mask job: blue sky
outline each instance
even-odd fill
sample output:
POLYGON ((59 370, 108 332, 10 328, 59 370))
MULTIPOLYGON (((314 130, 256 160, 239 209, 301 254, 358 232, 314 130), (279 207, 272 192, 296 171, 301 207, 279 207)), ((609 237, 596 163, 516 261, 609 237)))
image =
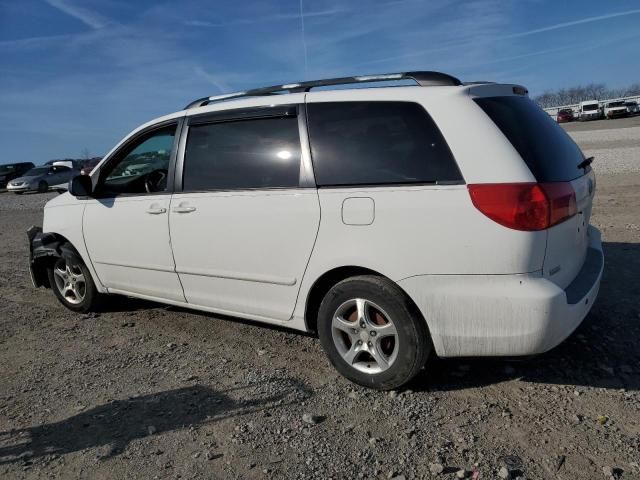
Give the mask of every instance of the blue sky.
POLYGON ((128 0, 0 0, 0 163, 29 160, 39 164, 51 158, 80 157, 85 148, 93 155, 104 155, 120 138, 144 121, 179 109, 196 97, 292 81, 347 75, 423 69, 449 72, 465 80, 490 80, 524 83, 534 95, 548 89, 600 81, 614 87, 640 81, 640 2, 633 0, 569 0, 560 2, 551 0, 359 0, 132 1, 128 0))

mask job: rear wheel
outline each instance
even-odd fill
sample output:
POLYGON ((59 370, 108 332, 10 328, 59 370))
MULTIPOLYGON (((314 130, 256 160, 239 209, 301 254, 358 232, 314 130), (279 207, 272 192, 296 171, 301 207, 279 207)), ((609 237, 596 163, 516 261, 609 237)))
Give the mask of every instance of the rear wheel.
POLYGON ((96 309, 100 295, 95 286, 90 273, 84 263, 79 259, 59 258, 48 270, 49 281, 52 289, 56 297, 64 306, 73 311, 85 313, 96 309))
POLYGON ((382 390, 398 388, 413 378, 424 365, 431 350, 431 342, 426 324, 404 292, 394 283, 384 278, 373 276, 358 276, 343 281, 335 285, 327 294, 321 304, 318 317, 318 332, 323 347, 332 364, 344 376, 354 382, 367 387, 382 390))
POLYGON ((47 192, 49 187, 47 182, 45 181, 40 181, 38 184, 38 191, 39 193, 43 193, 47 192))

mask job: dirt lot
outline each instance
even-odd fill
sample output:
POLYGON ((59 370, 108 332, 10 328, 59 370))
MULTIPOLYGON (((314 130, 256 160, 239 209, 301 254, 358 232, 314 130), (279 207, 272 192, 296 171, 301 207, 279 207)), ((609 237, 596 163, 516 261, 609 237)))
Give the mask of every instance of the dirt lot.
POLYGON ((380 393, 359 388, 342 379, 327 363, 316 338, 245 322, 117 297, 101 315, 75 315, 58 304, 49 290, 31 288, 27 272, 26 227, 41 223, 45 195, 14 196, 0 193, 0 434, 0 478, 336 478, 455 478, 458 469, 478 470, 482 479, 500 478, 500 468, 511 461, 515 475, 530 479, 565 479, 640 478, 640 182, 640 172, 610 173, 606 165, 596 163, 598 190, 593 223, 602 229, 607 266, 597 304, 577 332, 555 350, 535 358, 520 360, 436 360, 403 392, 380 393))
POLYGON ((636 115, 637 116, 614 119, 607 119, 581 122, 577 121, 561 124, 568 132, 581 131, 589 131, 607 129, 615 129, 635 127, 640 126, 640 116, 636 115))

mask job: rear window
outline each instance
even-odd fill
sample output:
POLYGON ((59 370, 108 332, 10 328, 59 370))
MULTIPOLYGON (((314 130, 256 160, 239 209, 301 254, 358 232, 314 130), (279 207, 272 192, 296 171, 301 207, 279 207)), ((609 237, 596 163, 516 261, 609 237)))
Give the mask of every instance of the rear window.
POLYGON ((446 142, 430 116, 420 105, 410 102, 325 102, 307 104, 310 140, 316 183, 320 186, 337 186, 436 183, 457 183, 463 180, 446 142))
POLYGON ((493 121, 516 149, 527 165, 538 182, 547 182, 570 181, 583 175, 584 171, 577 166, 584 160, 584 156, 578 146, 552 118, 527 97, 515 96, 476 98, 476 102, 493 121))

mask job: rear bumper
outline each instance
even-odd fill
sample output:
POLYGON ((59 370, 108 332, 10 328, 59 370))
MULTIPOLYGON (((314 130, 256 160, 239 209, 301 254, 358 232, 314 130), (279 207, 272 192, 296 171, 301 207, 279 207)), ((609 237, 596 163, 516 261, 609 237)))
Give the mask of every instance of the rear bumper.
POLYGON ((597 296, 604 265, 600 236, 600 232, 593 227, 589 227, 589 247, 584 265, 572 283, 564 290, 538 273, 515 275, 430 275, 411 277, 403 280, 398 283, 412 297, 427 321, 437 355, 444 357, 469 356, 515 356, 542 353, 556 346, 568 337, 579 325, 590 310, 597 296))

